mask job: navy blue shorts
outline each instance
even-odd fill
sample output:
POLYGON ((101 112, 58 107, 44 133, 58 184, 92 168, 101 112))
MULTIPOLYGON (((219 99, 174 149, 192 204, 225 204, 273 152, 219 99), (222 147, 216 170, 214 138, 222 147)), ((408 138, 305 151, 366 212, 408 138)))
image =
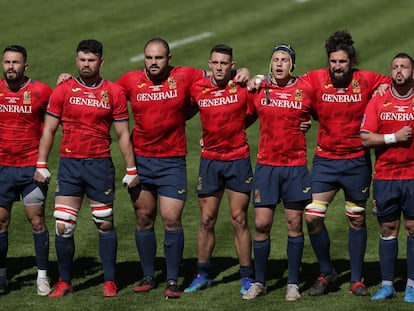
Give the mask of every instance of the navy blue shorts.
POLYGON ((139 178, 140 178, 140 189, 153 192, 165 197, 177 199, 184 201, 186 200, 187 192, 187 183, 186 162, 185 157, 168 157, 164 158, 146 157, 136 155, 136 160, 139 178))
POLYGON ((47 187, 41 187, 35 184, 34 179, 35 166, 18 167, 14 167, 4 166, 0 165, 0 206, 9 206, 13 204, 13 202, 20 200, 21 196, 24 197, 33 191, 34 189, 39 188, 42 192, 45 198, 47 191, 47 187))
POLYGON ((286 208, 297 209, 303 210, 305 206, 304 204, 294 204, 292 203, 311 201, 311 190, 310 175, 306 166, 294 166, 290 167, 282 166, 273 166, 257 164, 255 170, 255 176, 253 186, 253 198, 252 198, 254 207, 275 206, 283 199, 284 204, 286 208))
POLYGON ((402 212, 407 219, 414 219, 414 180, 373 180, 373 213, 381 220, 388 222, 400 219, 402 212))
POLYGON ((103 203, 112 203, 114 199, 114 195, 115 187, 114 183, 115 177, 115 170, 111 158, 82 159, 70 158, 61 158, 58 171, 56 188, 55 193, 56 196, 73 196, 82 197, 85 195, 92 200, 103 203))
POLYGON ((335 190, 343 189, 347 198, 357 201, 364 201, 368 199, 372 173, 371 162, 369 156, 350 159, 330 159, 317 156, 314 156, 313 165, 311 172, 312 189, 312 193, 320 193, 335 190))
POLYGON ((196 191, 198 195, 210 195, 225 188, 236 192, 250 193, 252 187, 253 175, 250 158, 246 158, 232 161, 219 161, 200 158, 199 175, 197 183, 197 189, 196 191))

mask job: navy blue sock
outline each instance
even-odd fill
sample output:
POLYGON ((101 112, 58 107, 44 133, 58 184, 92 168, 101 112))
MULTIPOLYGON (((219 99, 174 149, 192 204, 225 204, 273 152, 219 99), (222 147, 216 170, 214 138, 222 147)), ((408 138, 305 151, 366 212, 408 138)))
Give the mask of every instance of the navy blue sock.
POLYGON ((57 255, 59 274, 63 282, 71 282, 71 272, 73 259, 75 251, 75 245, 73 237, 67 238, 60 236, 56 235, 55 242, 55 246, 57 255))
POLYGON ((299 273, 304 245, 304 237, 305 236, 301 235, 296 237, 288 236, 287 248, 288 268, 288 277, 287 284, 299 284, 299 273))
POLYGON ((330 258, 330 240, 328 232, 324 227, 322 231, 317 234, 309 234, 310 240, 316 256, 319 262, 321 275, 326 276, 330 275, 334 271, 330 258))
POLYGON ((6 268, 7 262, 8 244, 8 232, 3 232, 5 233, 0 233, 0 268, 6 268))
POLYGON ((398 254, 398 239, 396 238, 389 240, 385 240, 380 237, 379 244, 379 255, 381 271, 382 281, 394 281, 394 276, 395 266, 398 254))
POLYGON ((39 233, 33 233, 34 245, 36 257, 36 261, 37 267, 40 270, 47 270, 48 266, 49 250, 49 233, 46 227, 43 232, 39 233))
POLYGON ((210 272, 212 265, 210 261, 207 261, 203 263, 197 262, 197 274, 202 275, 206 275, 210 276, 210 272))
POLYGON ((153 278, 155 271, 155 259, 157 247, 156 238, 154 230, 150 229, 151 230, 136 230, 135 235, 135 239, 136 245, 140 259, 141 265, 143 272, 143 277, 148 276, 153 278))
POLYGON ((414 260, 414 237, 412 236, 407 236, 407 242, 406 249, 407 247, 406 253, 407 273, 408 280, 409 279, 414 280, 414 264, 413 266, 414 260))
POLYGON ((253 244, 254 256, 255 276, 255 280, 260 283, 265 284, 266 279, 267 261, 270 253, 271 243, 270 238, 267 239, 262 241, 253 240, 253 244))
POLYGON ((177 281, 178 279, 179 268, 181 261, 183 252, 184 244, 184 235, 183 230, 179 230, 171 231, 165 230, 164 241, 164 251, 166 262, 166 267, 167 271, 166 276, 166 280, 172 280, 177 281))
POLYGON ((101 259, 104 275, 104 281, 115 281, 116 275, 116 267, 117 245, 117 235, 115 230, 107 233, 99 233, 99 254, 101 259))
POLYGON ((253 274, 253 271, 252 266, 242 266, 240 265, 239 267, 240 275, 242 279, 245 278, 252 278, 253 274))
POLYGON ((365 227, 361 230, 355 230, 349 227, 348 246, 348 251, 350 260, 351 276, 351 282, 361 281, 362 277, 362 272, 365 252, 366 248, 367 238, 367 231, 365 227))

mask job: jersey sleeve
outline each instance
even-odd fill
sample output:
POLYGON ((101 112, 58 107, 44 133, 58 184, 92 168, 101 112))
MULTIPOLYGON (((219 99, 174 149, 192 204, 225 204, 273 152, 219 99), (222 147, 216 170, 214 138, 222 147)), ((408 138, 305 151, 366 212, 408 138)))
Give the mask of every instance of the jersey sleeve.
POLYGON ((360 132, 372 132, 374 133, 378 131, 377 113, 377 109, 376 109, 379 96, 371 99, 365 109, 363 117, 361 124, 360 132))

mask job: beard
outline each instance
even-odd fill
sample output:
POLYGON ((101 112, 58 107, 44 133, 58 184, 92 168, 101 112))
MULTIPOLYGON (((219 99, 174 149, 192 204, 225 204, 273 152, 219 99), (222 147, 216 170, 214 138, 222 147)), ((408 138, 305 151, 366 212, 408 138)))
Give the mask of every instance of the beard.
POLYGON ((402 80, 397 80, 394 78, 392 78, 393 85, 395 85, 397 87, 406 87, 412 84, 413 80, 414 79, 410 77, 402 80))
POLYGON ((12 72, 16 75, 12 76, 10 76, 9 77, 8 72, 4 72, 4 77, 7 83, 12 84, 18 82, 22 79, 23 75, 23 72, 14 71, 12 72))
POLYGON ((338 76, 335 75, 335 72, 331 71, 330 72, 330 77, 332 82, 335 87, 344 87, 348 86, 352 79, 353 73, 353 72, 354 71, 350 70, 346 72, 343 72, 343 75, 338 77, 338 76))

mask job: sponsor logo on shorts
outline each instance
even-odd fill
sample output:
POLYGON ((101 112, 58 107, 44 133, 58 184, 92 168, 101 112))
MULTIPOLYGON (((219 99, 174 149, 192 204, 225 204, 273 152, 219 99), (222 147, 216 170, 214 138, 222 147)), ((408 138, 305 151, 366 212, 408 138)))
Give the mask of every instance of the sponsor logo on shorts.
POLYGON ((246 179, 245 182, 246 184, 250 184, 253 180, 253 177, 250 177, 246 179))
POLYGON ((366 193, 368 191, 369 187, 366 187, 361 190, 362 193, 366 193))
POLYGON ((112 190, 110 187, 108 190, 104 191, 105 195, 109 195, 112 191, 112 190))
POLYGON ((256 203, 260 203, 261 201, 261 194, 259 189, 255 189, 254 194, 254 202, 256 203))
POLYGON ((311 187, 307 187, 301 191, 304 193, 308 193, 311 189, 311 187))
POLYGON ((179 191, 178 189, 178 194, 183 194, 187 191, 184 189, 180 189, 179 191))

